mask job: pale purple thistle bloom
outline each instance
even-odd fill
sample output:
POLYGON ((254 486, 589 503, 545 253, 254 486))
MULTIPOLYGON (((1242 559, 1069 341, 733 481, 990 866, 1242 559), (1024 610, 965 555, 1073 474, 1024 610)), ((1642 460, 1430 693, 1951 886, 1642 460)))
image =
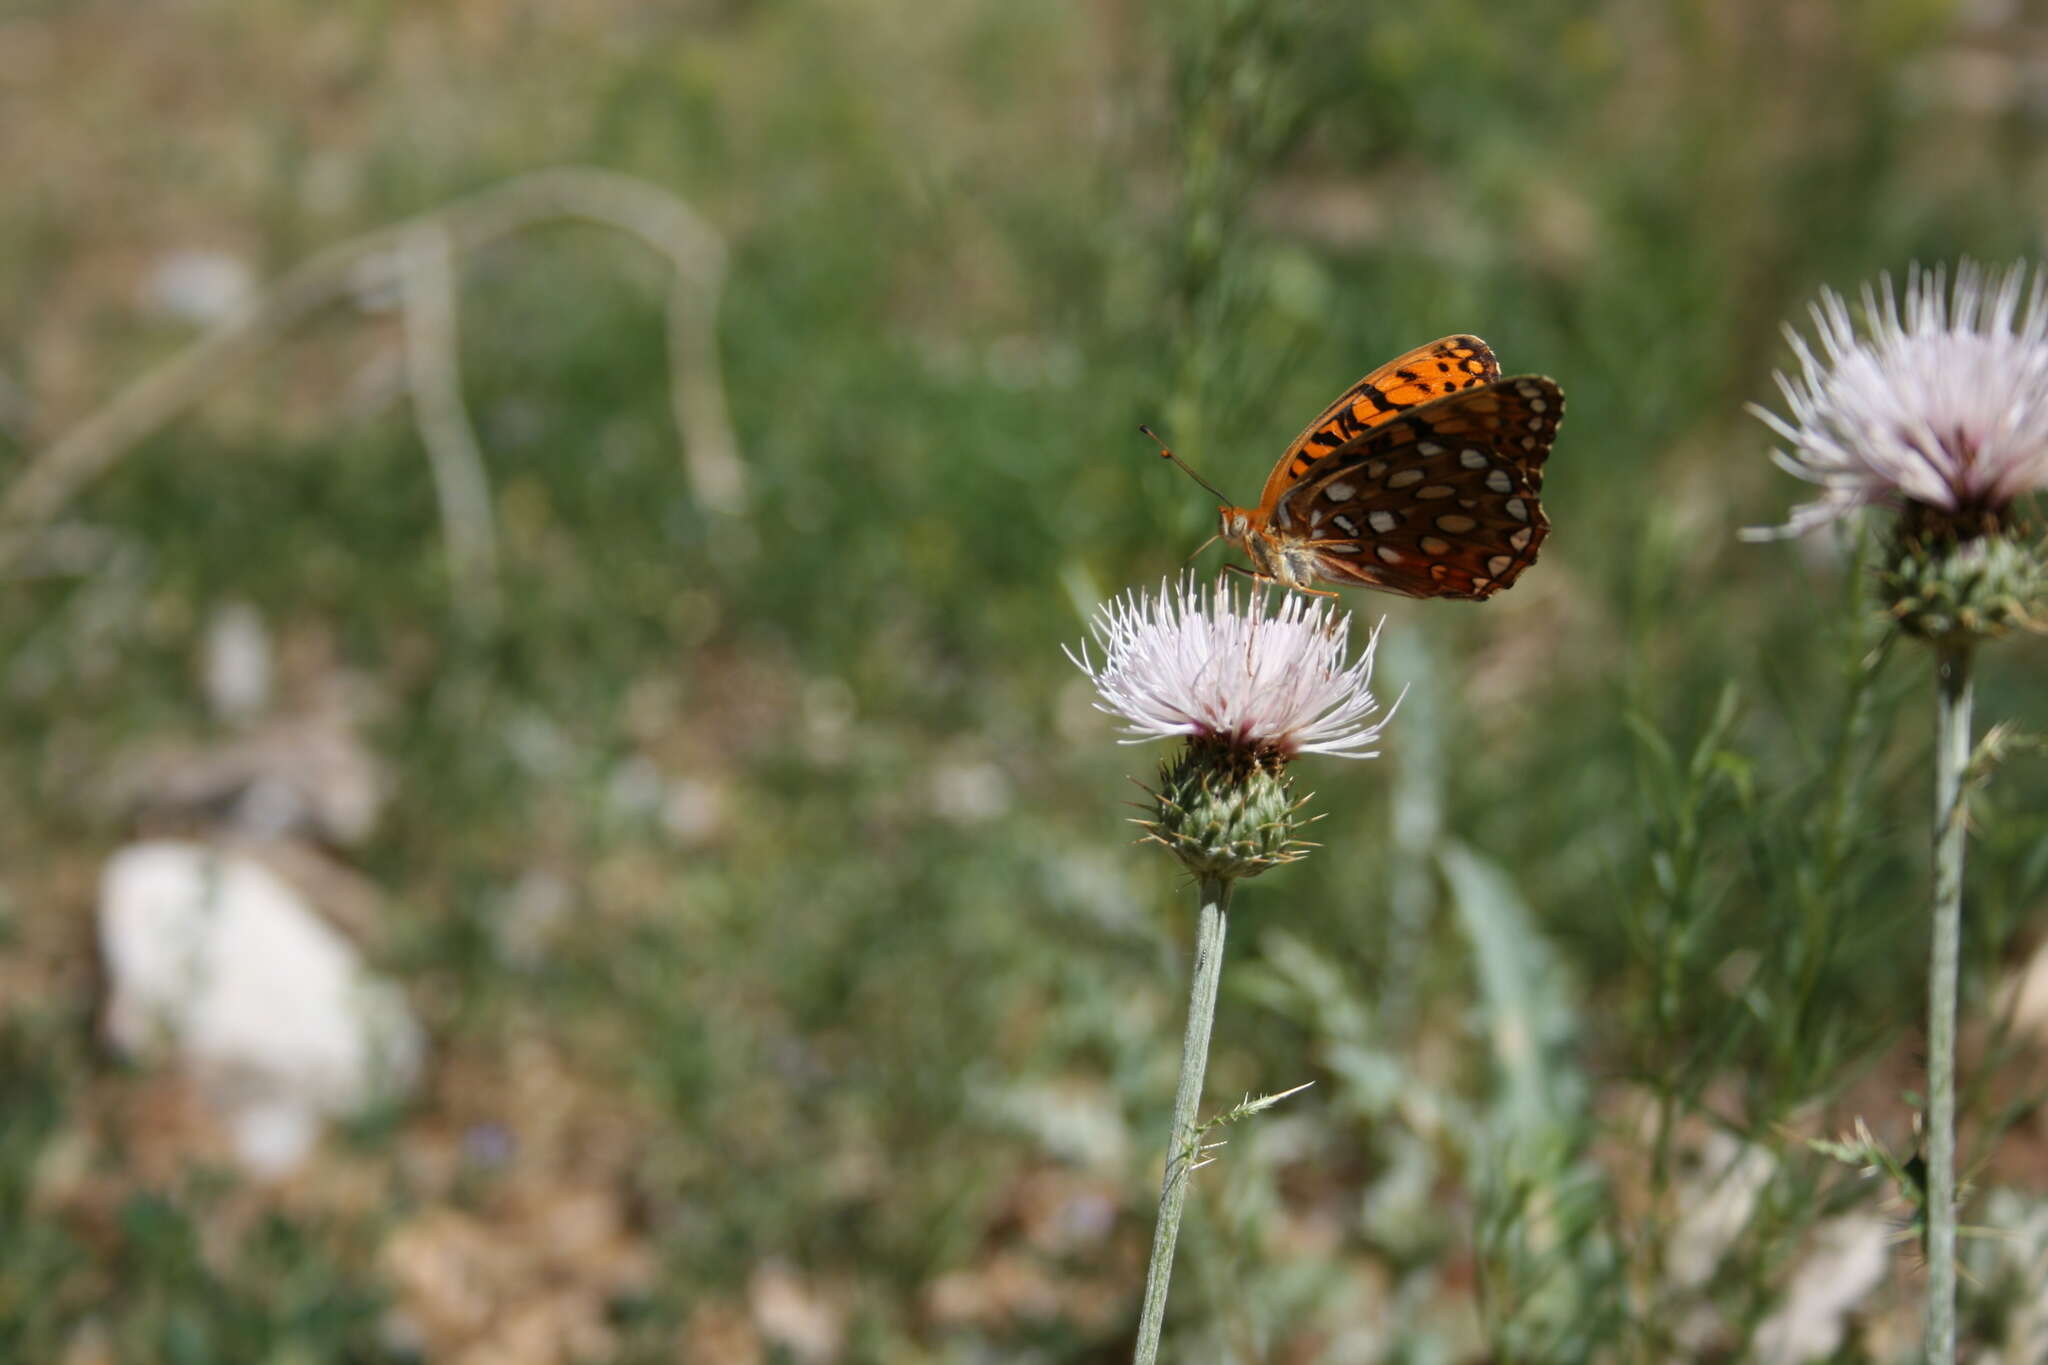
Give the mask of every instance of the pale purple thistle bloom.
POLYGON ((1910 271, 1902 305, 1888 277, 1862 291, 1863 335, 1859 337, 1844 298, 1825 289, 1812 311, 1825 360, 1788 326, 1787 334, 1802 366, 1800 377, 1776 376, 1791 413, 1789 420, 1756 405, 1750 409, 1793 447, 1773 454, 1785 470, 1822 488, 1822 497, 1794 509, 1787 527, 1747 535, 1798 534, 1867 505, 1917 503, 1961 519, 2001 511, 2017 498, 2048 484, 2048 303, 2043 278, 2019 263, 1995 275, 1964 261, 1949 292, 1942 269, 1910 271))
POLYGON ((1187 577, 1153 595, 1132 591, 1099 608, 1089 626, 1104 657, 1098 667, 1084 650, 1068 656, 1090 676, 1102 698, 1096 708, 1127 721, 1128 744, 1180 736, 1218 740, 1235 747, 1275 751, 1285 758, 1308 752, 1351 758, 1370 758, 1386 718, 1370 721, 1381 706, 1368 690, 1378 636, 1376 627, 1356 660, 1348 663, 1350 614, 1336 614, 1327 600, 1252 591, 1242 608, 1227 582, 1203 589, 1187 577))

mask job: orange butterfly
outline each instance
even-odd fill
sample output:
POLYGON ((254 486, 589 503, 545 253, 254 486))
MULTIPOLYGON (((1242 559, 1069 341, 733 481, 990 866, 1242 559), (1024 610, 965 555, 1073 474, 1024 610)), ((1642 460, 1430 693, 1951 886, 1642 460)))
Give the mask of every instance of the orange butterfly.
POLYGON ((1221 506, 1219 537, 1248 554, 1253 578, 1320 595, 1313 582, 1369 587, 1413 596, 1482 600, 1512 585, 1535 558, 1550 526, 1538 501, 1543 467, 1563 413, 1563 395, 1554 380, 1536 375, 1502 379, 1497 358, 1480 338, 1456 334, 1409 352, 1373 371, 1344 393, 1294 440, 1267 480, 1257 509, 1221 506))

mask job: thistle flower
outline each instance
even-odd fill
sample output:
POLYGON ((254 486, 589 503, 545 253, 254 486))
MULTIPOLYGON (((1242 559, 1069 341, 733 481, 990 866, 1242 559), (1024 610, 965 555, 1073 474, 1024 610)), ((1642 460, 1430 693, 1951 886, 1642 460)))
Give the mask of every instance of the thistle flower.
MULTIPOLYGON (((1137 822, 1196 876, 1199 907, 1181 1071, 1134 1359, 1137 1365, 1156 1365, 1167 1293, 1189 1175, 1205 1162, 1197 1116, 1222 966, 1227 912, 1235 882, 1301 857, 1308 846, 1296 837, 1305 800, 1292 799, 1287 763, 1302 753, 1371 758, 1385 718, 1369 688, 1378 630, 1351 659, 1349 615, 1336 613, 1327 599, 1252 591, 1242 603, 1227 580, 1202 589, 1191 577, 1162 585, 1157 595, 1130 592, 1099 609, 1090 624, 1100 663, 1083 647, 1067 656, 1089 676, 1099 695, 1098 709, 1123 719, 1128 743, 1183 736, 1189 743, 1162 764, 1154 818, 1137 822)), ((1263 1106, 1239 1106, 1223 1122, 1263 1106)))
POLYGON ((1888 277, 1862 291, 1863 327, 1860 336, 1844 298, 1825 289, 1811 309, 1824 358, 1790 327, 1786 332, 1802 366, 1800 376, 1777 375, 1791 418, 1754 406, 1751 410, 1792 447, 1774 455, 1781 468, 1822 488, 1820 498, 1796 508, 1782 533, 1797 534, 1870 505, 1889 505, 1949 524, 1966 538, 1996 528, 2015 499, 2048 485, 2048 279, 2018 264, 1994 275, 1967 261, 1957 268, 1952 291, 1942 269, 1912 269, 1901 302, 1888 277))
POLYGON ((1104 657, 1098 666, 1085 650, 1068 656, 1091 677, 1101 698, 1097 708, 1126 720, 1127 743, 1185 736, 1188 746, 1162 763, 1153 819, 1138 821, 1151 840, 1167 847, 1197 876, 1245 878, 1299 858, 1309 845, 1298 839, 1303 801, 1292 798, 1286 762, 1305 752, 1352 758, 1372 758, 1384 718, 1369 685, 1378 635, 1376 629, 1355 660, 1348 660, 1350 616, 1334 612, 1327 600, 1253 593, 1241 604, 1228 582, 1202 589, 1190 579, 1163 585, 1157 596, 1132 592, 1100 608, 1090 626, 1104 657))
POLYGON ((1328 601, 1287 594, 1275 605, 1265 593, 1248 594, 1243 606, 1227 581, 1202 589, 1190 576, 1151 595, 1132 591, 1098 609, 1090 629, 1104 657, 1098 666, 1084 649, 1068 656, 1088 674, 1100 695, 1099 709, 1127 721, 1128 744, 1175 736, 1284 760, 1309 752, 1349 758, 1371 758, 1384 720, 1371 721, 1381 707, 1368 689, 1379 632, 1375 629, 1357 658, 1347 663, 1350 616, 1335 614, 1328 601))
POLYGON ((1976 646, 2016 625, 2037 626, 2048 617, 2048 565, 2012 512, 2015 502, 2048 486, 2048 279, 2017 264, 1993 276, 1965 261, 1947 290, 1943 270, 1910 272, 1902 305, 1888 279, 1863 291, 1860 336, 1841 297, 1824 291, 1813 312, 1825 360, 1795 333, 1789 333, 1803 371, 1798 379, 1778 376, 1791 418, 1752 409, 1793 448, 1775 455, 1782 468, 1821 487, 1820 498, 1794 510, 1786 531, 1794 534, 1868 506, 1890 506, 1899 513, 1887 530, 1877 587, 1899 628, 1932 644, 1936 657, 1934 876, 1929 957, 1925 1187, 1928 1262, 1925 1359, 1956 1359, 1956 1030, 1965 845, 1964 795, 1972 764, 1973 663, 1976 646))

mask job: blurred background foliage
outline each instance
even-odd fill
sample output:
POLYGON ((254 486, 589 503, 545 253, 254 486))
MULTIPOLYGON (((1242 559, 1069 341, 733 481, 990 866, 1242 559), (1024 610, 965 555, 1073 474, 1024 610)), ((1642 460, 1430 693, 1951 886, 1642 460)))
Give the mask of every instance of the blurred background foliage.
MULTIPOLYGON (((1834 1308, 1810 1283, 1848 1233, 1906 1217, 1895 1196, 1803 1145, 1865 1116, 1882 1142, 1911 1152, 1928 816, 1928 661, 1866 625, 1853 544, 1739 544, 1798 497, 1753 417, 1809 298, 1916 262, 2038 254, 2048 170, 2048 27, 2030 5, 1826 0, 1490 5, 760 2, 0 3, 0 475, 11 478, 212 316, 163 282, 180 260, 270 281, 321 248, 543 166, 602 166, 680 195, 727 240, 718 345, 745 488, 725 510, 692 496, 672 418, 660 261, 588 225, 524 232, 459 258, 460 372, 487 468, 504 612, 481 623, 461 613, 388 294, 352 295, 226 374, 55 515, 86 551, 0 583, 0 1356, 18 1361, 1115 1360, 1128 1350, 1175 1067, 1190 904, 1177 872, 1121 823, 1156 755, 1121 747, 1061 650, 1101 596, 1170 575, 1213 526, 1213 504, 1134 434, 1148 419, 1218 485, 1248 500, 1288 436, 1357 373, 1422 340, 1469 329, 1570 398, 1545 493, 1555 532, 1522 585, 1486 606, 1351 598, 1387 624, 1379 683, 1408 696, 1376 763, 1305 762, 1325 847, 1240 896, 1209 1096, 1318 1085, 1241 1129, 1193 1199, 1169 1341, 1189 1361, 1912 1359, 1916 1249, 1880 1237, 1881 1276, 1834 1308), (247 1180, 175 1082, 103 1057, 91 908, 100 861, 160 819, 135 774, 230 743, 198 663, 225 609, 258 612, 277 655, 276 725, 320 715, 376 760, 386 804, 368 837, 316 851, 372 908, 349 928, 420 1012, 432 1051, 419 1094, 337 1133, 289 1180, 247 1180)), ((1980 815, 1966 944, 1974 1185, 1970 1331, 1998 1360, 2038 1359, 2047 1132, 2035 1110, 2048 778, 2025 763, 2001 773, 1980 815)), ((2023 639, 1986 659, 1982 711, 2038 724, 2043 647, 2023 639)))

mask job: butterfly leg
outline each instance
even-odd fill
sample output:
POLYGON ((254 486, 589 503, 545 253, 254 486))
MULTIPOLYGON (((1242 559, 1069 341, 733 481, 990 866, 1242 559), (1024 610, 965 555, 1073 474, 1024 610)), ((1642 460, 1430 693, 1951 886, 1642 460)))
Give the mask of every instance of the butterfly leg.
POLYGON ((1250 579, 1257 585, 1266 586, 1276 585, 1309 595, 1336 599, 1339 595, 1333 591, 1318 590, 1304 585, 1288 585, 1269 575, 1259 573, 1234 563, 1225 563, 1222 568, 1227 572, 1235 573, 1250 579))
POLYGON ((1236 574, 1251 580, 1255 585, 1264 586, 1275 584, 1277 580, 1267 575, 1258 573, 1235 563, 1226 563, 1222 566, 1223 572, 1236 574))

